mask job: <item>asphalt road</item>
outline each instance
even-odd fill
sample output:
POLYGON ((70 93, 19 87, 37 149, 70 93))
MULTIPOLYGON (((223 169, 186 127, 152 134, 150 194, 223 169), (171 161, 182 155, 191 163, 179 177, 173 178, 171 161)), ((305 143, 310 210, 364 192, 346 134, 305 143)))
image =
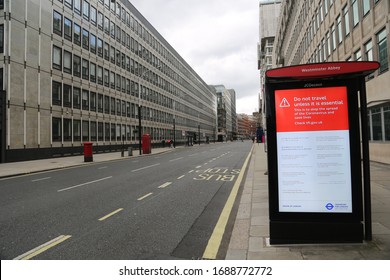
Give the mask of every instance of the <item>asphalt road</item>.
POLYGON ((87 259, 91 260, 128 259, 197 259, 201 258, 227 199, 240 173, 252 146, 252 142, 229 142, 175 149, 170 152, 163 154, 102 163, 4 179, 0 181, 0 259, 87 259))

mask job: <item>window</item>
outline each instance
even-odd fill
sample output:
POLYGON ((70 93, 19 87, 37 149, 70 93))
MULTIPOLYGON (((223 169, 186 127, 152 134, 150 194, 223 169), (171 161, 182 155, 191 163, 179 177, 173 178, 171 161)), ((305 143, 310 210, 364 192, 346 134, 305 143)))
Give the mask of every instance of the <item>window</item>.
POLYGON ((96 64, 91 62, 90 65, 90 81, 92 82, 96 82, 96 64))
POLYGON ((97 48, 98 56, 103 57, 103 43, 102 39, 98 38, 97 41, 97 48))
POLYGON ((82 40, 82 44, 84 49, 89 50, 89 32, 87 30, 83 29, 82 40))
POLYGON ((84 121, 83 119, 82 124, 82 140, 85 141, 89 141, 89 121, 84 121))
POLYGON ((348 36, 350 33, 349 15, 348 7, 347 4, 343 9, 344 25, 345 32, 345 36, 348 36))
POLYGON ((72 139, 72 124, 71 126, 72 120, 70 119, 63 119, 63 133, 64 141, 71 141, 72 139))
POLYGON ((78 24, 74 23, 74 35, 73 40, 74 38, 74 43, 80 46, 81 44, 81 28, 78 24))
POLYGON ((115 98, 111 97, 110 107, 110 111, 111 115, 115 115, 115 98))
POLYGON ((108 17, 105 17, 104 20, 104 32, 109 35, 110 29, 110 21, 108 17))
POLYGON ((90 92, 90 111, 96 112, 96 93, 94 92, 90 92))
POLYGON ((89 61, 85 59, 83 59, 82 62, 82 78, 88 80, 89 80, 89 61))
POLYGON ((111 37, 115 39, 115 29, 116 31, 115 23, 112 21, 111 20, 110 27, 110 31, 111 37))
POLYGON ((98 66, 97 69, 97 80, 98 84, 103 85, 103 68, 100 66, 98 66))
POLYGON ((109 114, 110 112, 110 97, 106 96, 104 96, 104 112, 105 114, 109 114))
POLYGON ((105 42, 104 45, 104 59, 108 61, 109 61, 109 44, 105 42))
POLYGON ((97 22, 97 11, 95 7, 91 6, 90 9, 90 20, 92 24, 96 26, 97 22))
POLYGON ((105 123, 104 126, 104 130, 105 134, 104 139, 105 137, 105 141, 110 141, 110 125, 109 123, 105 123))
POLYGON ((52 120, 52 140, 55 141, 62 141, 62 136, 61 132, 62 132, 61 122, 61 118, 57 118, 53 117, 52 120))
POLYGON ((372 42, 371 40, 369 41, 364 45, 365 47, 365 55, 366 55, 365 59, 368 61, 373 61, 373 55, 372 42))
POLYGON ((116 112, 119 117, 121 114, 121 102, 118 98, 116 101, 116 112))
POLYGON ((53 68, 58 70, 62 70, 62 49, 56 46, 53 46, 53 68))
POLYGON ((338 43, 341 44, 343 40, 342 27, 341 23, 341 19, 340 15, 339 15, 336 20, 337 27, 338 37, 338 43))
POLYGON ((65 17, 64 20, 64 35, 65 39, 72 41, 72 21, 65 17))
POLYGON ((103 139, 104 127, 102 122, 98 122, 98 141, 103 141, 103 139))
POLYGON ((379 72, 381 73, 388 70, 388 59, 387 44, 387 40, 386 29, 384 29, 377 34, 378 50, 378 60, 380 64, 379 72))
POLYGON ((102 94, 98 94, 98 98, 97 102, 98 112, 102 113, 103 111, 103 103, 104 105, 103 100, 103 96, 102 94))
POLYGON ((84 0, 82 4, 83 4, 83 17, 87 20, 89 20, 90 14, 90 6, 89 2, 88 2, 84 0))
POLYGON ((356 0, 352 0, 352 5, 351 3, 352 8, 353 18, 353 26, 356 27, 354 26, 358 25, 359 21, 359 12, 358 1, 356 0))
POLYGON ((74 0, 74 9, 77 14, 81 15, 81 0, 74 0))
POLYGON ((61 36, 62 36, 62 15, 56 11, 54 9, 53 14, 53 32, 61 36))
POLYGON ((65 50, 64 51, 63 67, 63 71, 66 73, 72 74, 72 54, 69 52, 65 50))
POLYGON ((115 49, 112 45, 110 48, 110 60, 114 65, 115 63, 115 52, 116 54, 115 49))
POLYGON ((98 28, 101 30, 103 30, 104 22, 104 17, 102 13, 100 12, 98 12, 97 19, 98 28))
POLYGON ((0 25, 0 53, 3 53, 4 51, 4 25, 0 25))
POLYGON ((81 121, 79 120, 73 120, 73 141, 80 141, 81 139, 81 121))
POLYGON ((82 109, 85 110, 89 110, 89 91, 87 90, 82 90, 82 109))
POLYGON ((73 5, 73 0, 65 0, 65 5, 72 9, 73 5))
POLYGON ((96 52, 96 37, 95 35, 91 33, 90 36, 90 51, 95 54, 96 52))
POLYGON ((114 72, 110 72, 110 87, 113 89, 115 89, 115 74, 114 72))
POLYGON ((354 53, 355 59, 355 61, 361 61, 362 59, 361 50, 360 49, 354 53))
POLYGON ((364 16, 369 13, 370 9, 370 0, 363 0, 363 16, 364 16))
POLYGON ((90 123, 90 127, 91 141, 96 141, 97 139, 97 128, 96 123, 95 121, 91 121, 90 123))
POLYGON ((81 77, 81 60, 80 56, 74 55, 73 56, 73 75, 77 77, 81 77))
POLYGON ((73 108, 76 109, 80 109, 81 103, 81 92, 80 88, 78 88, 74 87, 73 90, 73 108))
POLYGON ((62 84, 58 82, 54 81, 52 83, 52 104, 55 105, 61 106, 62 104, 62 84))
POLYGON ((63 87, 63 106, 66 107, 71 108, 72 102, 72 87, 69 85, 64 84, 63 87))
POLYGON ((104 86, 109 87, 109 77, 110 79, 109 75, 109 71, 108 69, 104 69, 104 86))

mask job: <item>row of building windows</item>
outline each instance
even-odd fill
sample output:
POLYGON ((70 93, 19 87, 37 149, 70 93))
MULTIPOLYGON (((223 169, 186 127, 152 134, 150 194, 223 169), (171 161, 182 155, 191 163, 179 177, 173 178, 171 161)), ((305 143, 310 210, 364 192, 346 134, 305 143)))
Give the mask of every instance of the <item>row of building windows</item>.
MULTIPOLYGON (((132 141, 137 141, 138 127, 114 122, 102 122, 69 118, 62 118, 52 117, 52 142, 83 142, 88 141, 99 142, 116 142, 118 143, 132 141)), ((173 137, 171 129, 147 127, 143 127, 142 134, 150 134, 153 141, 159 141, 164 139, 168 139, 173 137)), ((182 131, 176 131, 176 140, 178 141, 183 140, 182 131)))
MULTIPOLYGON (((72 25, 76 26, 77 35, 73 34, 73 40, 78 37, 77 41, 82 42, 84 48, 115 65, 141 78, 141 77, 156 86, 177 96, 185 96, 185 93, 175 86, 148 69, 127 55, 101 39, 84 29, 81 33, 81 27, 73 23, 68 19, 64 17, 64 30, 71 30, 72 25)), ((82 58, 78 55, 54 45, 53 48, 53 68, 104 86, 134 95, 138 93, 138 83, 130 80, 93 62, 82 58)), ((62 23, 63 19, 62 15, 53 10, 53 31, 58 30, 57 34, 62 34, 62 23)), ((178 102, 175 109, 184 113, 196 113, 195 110, 178 102)), ((198 100, 189 96, 185 99, 191 102, 195 107, 200 108, 204 107, 199 100, 205 97, 197 95, 198 100)), ((149 88, 141 88, 141 95, 148 95, 149 88)), ((71 32, 63 32, 65 38, 72 39, 71 32), (65 35, 69 33, 69 36, 65 35)), ((173 99, 168 99, 168 103, 163 105, 172 108, 173 99)), ((162 63, 158 58, 152 60, 152 64, 162 63)), ((139 55, 143 52, 131 49, 134 53, 139 55)), ((208 119, 210 117, 203 116, 208 119)))
MULTIPOLYGON (((329 30, 322 39, 320 44, 316 47, 308 62, 325 62, 343 41, 343 39, 349 36, 351 30, 350 26, 351 22, 354 28, 358 25, 362 18, 370 12, 372 4, 370 0, 351 0, 348 4, 344 6, 341 12, 336 18, 335 23, 331 25, 329 30), (352 17, 349 16, 351 12, 352 17)), ((333 5, 333 1, 327 0, 321 0, 319 6, 316 10, 294 59, 294 64, 299 63, 302 59, 328 13, 329 9, 333 5)), ((387 38, 386 29, 379 31, 374 39, 377 45, 378 50, 376 59, 382 64, 378 72, 381 73, 388 70, 387 38)), ((361 50, 359 49, 354 52, 354 57, 347 58, 347 60, 374 60, 373 45, 372 38, 364 44, 364 58, 361 50)), ((299 32, 303 27, 305 19, 309 12, 309 1, 306 1, 305 6, 299 18, 299 23, 296 32, 299 32)), ((375 4, 380 1, 374 1, 375 4)))
MULTIPOLYGON (((81 109, 85 111, 102 113, 132 118, 137 118, 138 114, 137 105, 133 103, 99 93, 60 83, 56 81, 53 81, 52 90, 52 99, 53 105, 62 106, 66 108, 81 109)), ((141 113, 142 119, 152 121, 163 123, 172 123, 173 115, 162 111, 143 106, 141 109, 141 113)))
MULTIPOLYGON (((120 5, 119 1, 107 3, 102 0, 98 0, 106 10, 106 13, 96 8, 87 1, 76 1, 81 3, 80 5, 72 0, 65 1, 65 6, 73 10, 75 19, 78 15, 89 22, 100 30, 107 34, 154 67, 159 67, 163 73, 184 87, 190 92, 198 92, 199 98, 208 104, 210 96, 206 96, 186 80, 182 79, 171 67, 166 64, 133 37, 126 32, 126 28, 133 30, 136 35, 163 57, 172 65, 182 73, 186 71, 180 62, 145 28, 135 19, 125 7, 120 5), (83 8, 76 9, 76 6, 83 8), (114 17, 118 18, 117 23, 114 17)), ((73 36, 73 42, 95 53, 96 53, 96 48, 100 57, 102 53, 98 51, 103 48, 103 41, 90 31, 80 27, 80 25, 61 15, 58 11, 53 11, 53 32, 71 41, 73 36)), ((165 80, 164 83, 167 88, 166 90, 177 96, 184 93, 165 80)), ((196 84, 196 79, 190 75, 189 78, 196 84)), ((203 90, 207 90, 207 85, 200 85, 203 90)))

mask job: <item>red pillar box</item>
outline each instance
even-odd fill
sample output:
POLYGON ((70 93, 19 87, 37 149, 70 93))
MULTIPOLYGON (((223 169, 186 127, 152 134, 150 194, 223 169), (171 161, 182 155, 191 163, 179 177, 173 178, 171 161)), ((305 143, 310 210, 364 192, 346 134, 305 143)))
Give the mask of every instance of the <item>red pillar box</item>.
POLYGON ((144 134, 142 137, 142 146, 143 154, 150 154, 151 152, 151 144, 150 135, 148 134, 144 134))
POLYGON ((93 160, 93 154, 92 147, 93 143, 91 142, 84 142, 84 162, 92 162, 93 160))

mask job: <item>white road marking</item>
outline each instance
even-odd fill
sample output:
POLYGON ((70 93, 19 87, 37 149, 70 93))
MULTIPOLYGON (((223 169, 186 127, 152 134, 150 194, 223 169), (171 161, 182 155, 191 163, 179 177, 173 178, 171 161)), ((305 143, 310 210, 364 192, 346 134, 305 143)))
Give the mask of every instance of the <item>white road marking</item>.
POLYGON ((141 168, 132 170, 131 172, 135 172, 146 169, 160 165, 160 163, 159 163, 152 165, 143 167, 141 168))
POLYGON ((77 185, 62 189, 58 190, 57 192, 67 191, 68 190, 76 188, 87 185, 91 184, 105 180, 113 178, 111 177, 113 176, 108 176, 110 177, 107 177, 96 180, 84 183, 77 185))
POLYGON ((34 182, 46 180, 52 178, 50 177, 43 177, 45 178, 41 178, 32 180, 32 182, 34 182))
POLYGON ((176 161, 184 158, 182 157, 178 158, 175 159, 169 160, 171 162, 176 161))
POLYGON ((172 182, 168 182, 158 187, 159 189, 164 188, 172 184, 172 182))
POLYGON ((176 179, 179 180, 183 178, 184 177, 186 176, 184 175, 181 176, 176 179))
POLYGON ((154 193, 151 192, 137 199, 139 201, 140 201, 148 197, 154 193))

